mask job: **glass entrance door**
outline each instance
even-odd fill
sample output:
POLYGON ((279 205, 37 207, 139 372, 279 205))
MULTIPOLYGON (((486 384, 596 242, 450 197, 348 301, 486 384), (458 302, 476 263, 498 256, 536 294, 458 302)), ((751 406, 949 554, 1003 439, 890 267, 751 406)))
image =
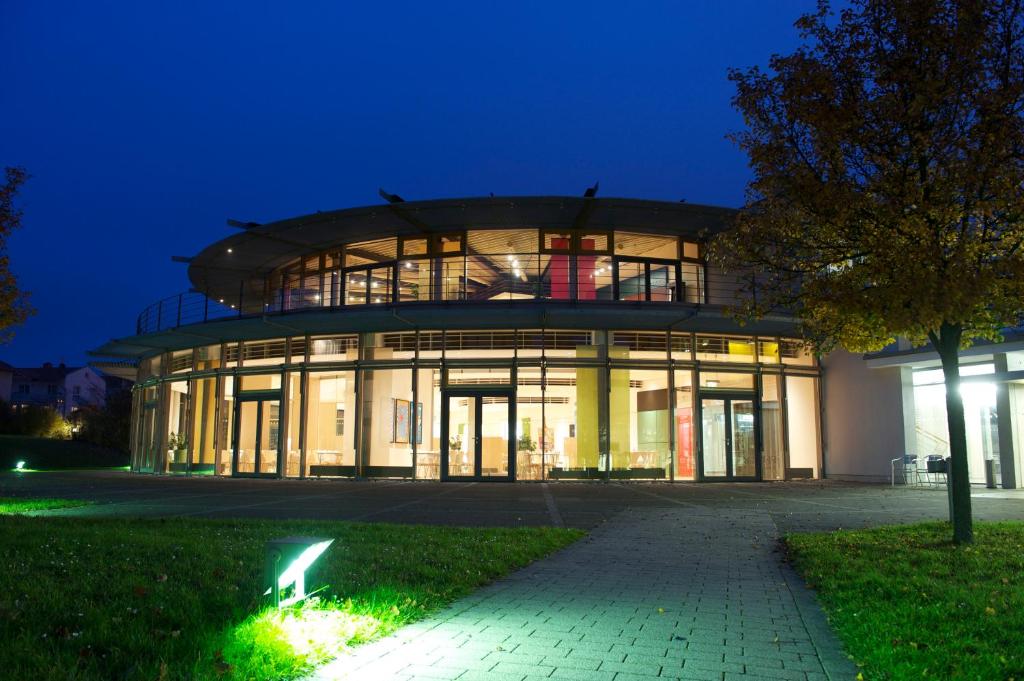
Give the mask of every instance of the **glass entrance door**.
POLYGON ((702 477, 706 479, 732 480, 737 479, 750 480, 759 478, 756 431, 757 425, 756 406, 752 397, 744 396, 705 396, 701 398, 702 422, 702 477))
POLYGON ((514 476, 514 465, 511 433, 514 416, 511 394, 503 393, 460 393, 446 393, 444 404, 442 443, 442 479, 467 480, 511 480, 514 476))
POLYGON ((233 459, 233 475, 273 475, 277 474, 280 433, 280 400, 267 398, 240 398, 238 402, 235 432, 235 445, 233 459))

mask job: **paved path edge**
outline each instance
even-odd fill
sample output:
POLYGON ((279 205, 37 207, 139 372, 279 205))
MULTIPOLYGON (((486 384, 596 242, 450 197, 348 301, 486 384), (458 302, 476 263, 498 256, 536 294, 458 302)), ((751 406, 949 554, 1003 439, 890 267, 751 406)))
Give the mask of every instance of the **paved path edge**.
POLYGON ((783 558, 780 551, 779 568, 785 580, 812 644, 828 678, 834 681, 855 679, 860 669, 848 656, 837 633, 829 623, 825 610, 813 592, 787 559, 783 558))

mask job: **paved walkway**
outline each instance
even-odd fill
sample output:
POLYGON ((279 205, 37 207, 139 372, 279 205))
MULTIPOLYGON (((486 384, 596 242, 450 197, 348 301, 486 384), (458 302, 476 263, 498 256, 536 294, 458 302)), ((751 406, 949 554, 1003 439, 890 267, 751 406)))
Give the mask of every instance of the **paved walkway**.
POLYGON ((389 638, 356 649, 318 671, 314 679, 444 679, 501 681, 548 678, 605 681, 640 681, 646 679, 730 680, 781 679, 807 681, 854 678, 857 670, 845 657, 810 592, 776 553, 777 530, 769 515, 745 510, 715 509, 677 502, 674 508, 625 510, 571 547, 484 588, 429 619, 403 629, 389 638))

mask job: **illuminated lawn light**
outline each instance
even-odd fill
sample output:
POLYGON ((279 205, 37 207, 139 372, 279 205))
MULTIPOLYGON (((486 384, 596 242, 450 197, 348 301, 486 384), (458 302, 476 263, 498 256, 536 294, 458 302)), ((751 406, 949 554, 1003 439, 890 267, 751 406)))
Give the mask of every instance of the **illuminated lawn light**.
POLYGON ((304 600, 306 595, 305 586, 305 572, 324 552, 333 543, 334 539, 311 537, 294 536, 268 541, 265 560, 264 581, 266 589, 264 595, 271 595, 275 607, 283 607, 304 600), (281 593, 290 589, 292 594, 282 600, 281 593))
POLYGON ((24 470, 26 466, 26 462, 24 460, 20 460, 18 461, 17 461, 15 466, 15 470, 20 471, 24 470))

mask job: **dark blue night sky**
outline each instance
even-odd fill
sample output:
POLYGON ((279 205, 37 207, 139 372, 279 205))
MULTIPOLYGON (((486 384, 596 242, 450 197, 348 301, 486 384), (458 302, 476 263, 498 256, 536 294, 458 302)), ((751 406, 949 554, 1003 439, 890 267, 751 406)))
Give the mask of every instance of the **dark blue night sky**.
POLYGON ((814 0, 642 2, 420 3, 286 2, 60 3, 8 0, 0 5, 0 61, 4 78, 0 103, 0 165, 24 165, 33 176, 23 193, 24 227, 8 244, 12 265, 38 312, 0 352, 0 358, 17 366, 86 361, 86 351, 113 337, 132 335, 138 311, 157 299, 187 289, 186 266, 170 262, 170 255, 190 255, 231 232, 225 218, 265 221, 321 210, 379 203, 378 186, 411 199, 494 194, 578 194, 599 179, 600 194, 739 206, 748 174, 744 157, 724 136, 743 124, 731 105, 727 67, 764 64, 773 52, 789 52, 798 42, 793 20, 813 8, 814 0))

